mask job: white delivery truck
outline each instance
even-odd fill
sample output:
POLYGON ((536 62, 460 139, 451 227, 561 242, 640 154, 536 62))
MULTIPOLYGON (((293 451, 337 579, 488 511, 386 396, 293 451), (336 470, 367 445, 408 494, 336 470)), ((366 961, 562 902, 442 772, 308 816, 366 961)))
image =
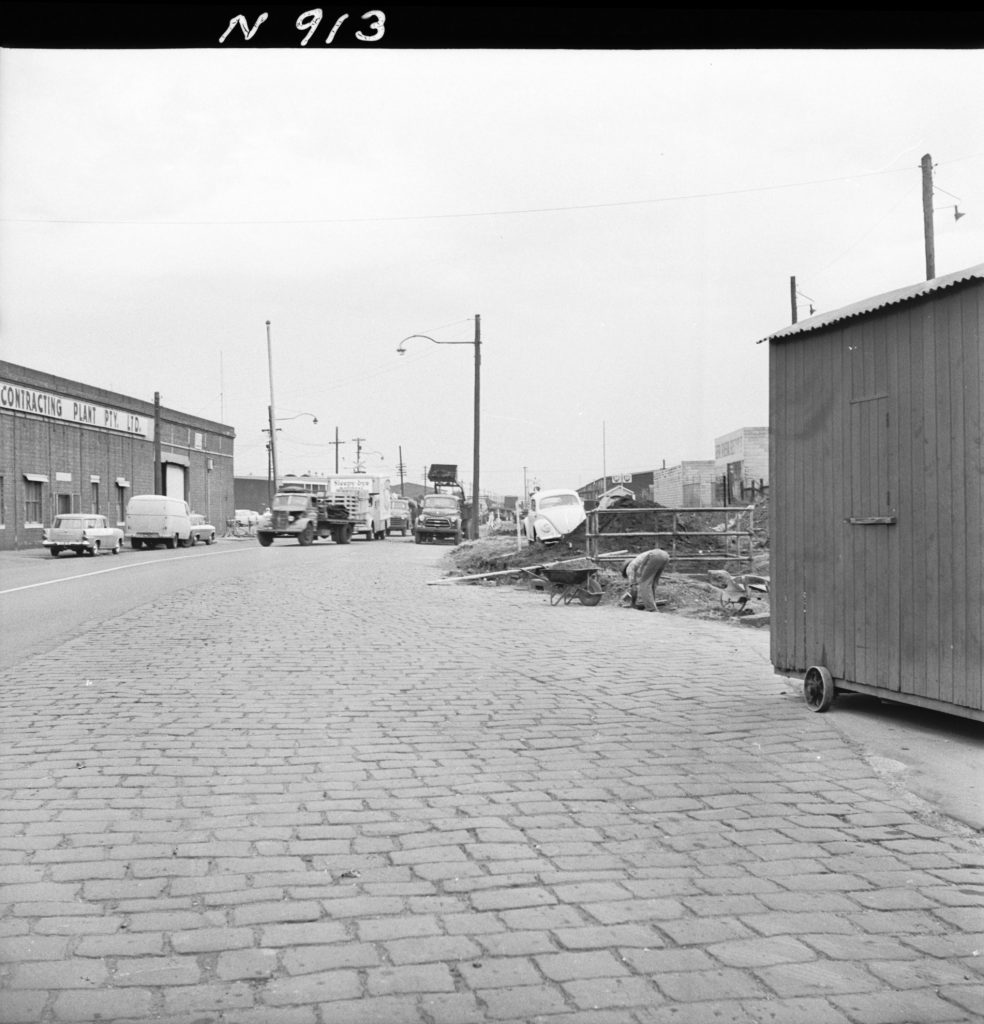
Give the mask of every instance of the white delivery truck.
POLYGON ((355 528, 355 535, 362 535, 368 540, 384 540, 390 528, 391 504, 390 482, 389 477, 360 473, 334 475, 330 474, 317 479, 325 481, 327 495, 348 508, 352 517, 360 519, 355 528))
POLYGON ((183 500, 163 495, 138 495, 131 498, 127 504, 125 516, 125 539, 135 549, 163 545, 169 548, 192 545, 193 541, 190 506, 183 500))

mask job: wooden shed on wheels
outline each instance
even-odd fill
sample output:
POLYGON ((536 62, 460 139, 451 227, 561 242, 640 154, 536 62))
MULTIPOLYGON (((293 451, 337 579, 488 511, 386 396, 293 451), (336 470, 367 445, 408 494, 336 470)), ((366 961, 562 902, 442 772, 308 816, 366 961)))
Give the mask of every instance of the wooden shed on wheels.
POLYGON ((858 692, 984 721, 984 263, 812 318, 769 335, 770 415, 771 657, 776 673, 803 677, 806 702, 814 711, 826 710, 838 690, 858 692))

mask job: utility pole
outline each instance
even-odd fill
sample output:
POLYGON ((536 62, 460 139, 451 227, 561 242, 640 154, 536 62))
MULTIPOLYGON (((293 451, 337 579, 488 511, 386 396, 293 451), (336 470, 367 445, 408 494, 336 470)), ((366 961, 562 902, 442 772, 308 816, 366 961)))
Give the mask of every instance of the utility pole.
POLYGON ((404 472, 405 468, 402 455, 402 446, 398 446, 399 460, 398 468, 400 475, 400 491, 401 497, 405 497, 404 486, 404 472))
POLYGON ((274 392, 272 362, 272 350, 270 334, 271 321, 266 321, 270 394, 269 414, 270 446, 271 456, 270 460, 272 479, 272 489, 275 494, 278 483, 278 467, 276 443, 274 392))
POLYGON ((472 505, 472 514, 470 518, 470 532, 472 539, 479 539, 479 471, 480 449, 480 378, 481 356, 481 317, 476 313, 475 320, 474 349, 474 410, 473 455, 472 505))
POLYGON ((335 447, 335 474, 339 474, 339 449, 341 444, 346 443, 339 440, 339 429, 336 425, 335 432, 335 440, 332 442, 327 442, 335 447))
POLYGON ((357 445, 357 457, 354 472, 362 472, 361 461, 362 442, 367 439, 358 437, 351 440, 357 445))
POLYGON ((791 323, 796 324, 798 319, 797 310, 797 301, 796 296, 797 292, 796 285, 796 280, 795 276, 790 276, 790 291, 791 313, 791 323))
POLYGON ((272 508, 274 497, 277 491, 277 478, 276 459, 274 446, 274 437, 276 432, 275 423, 272 406, 268 406, 268 427, 265 432, 269 433, 269 439, 267 447, 269 455, 268 460, 268 486, 269 502, 272 508))
POLYGON ((922 189, 926 274, 927 280, 932 280, 935 276, 935 258, 933 212, 933 183, 931 154, 925 154, 922 158, 921 164, 922 174, 922 189))
POLYGON ((606 438, 606 424, 604 420, 602 425, 603 429, 603 465, 602 492, 603 495, 607 489, 607 470, 606 461, 607 457, 606 438))
POLYGON ((162 479, 162 456, 161 433, 161 397, 159 392, 155 392, 154 397, 154 480, 155 494, 163 494, 162 479))

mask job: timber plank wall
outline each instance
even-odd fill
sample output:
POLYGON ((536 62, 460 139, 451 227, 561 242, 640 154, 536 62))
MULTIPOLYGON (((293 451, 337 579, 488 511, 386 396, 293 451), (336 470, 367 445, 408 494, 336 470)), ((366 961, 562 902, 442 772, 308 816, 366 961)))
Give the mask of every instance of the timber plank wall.
POLYGON ((979 278, 785 338, 770 339, 770 431, 772 622, 772 661, 778 671, 802 672, 814 664, 828 667, 836 682, 859 683, 944 709, 981 711, 984 701, 984 452, 982 441, 984 283, 979 278))

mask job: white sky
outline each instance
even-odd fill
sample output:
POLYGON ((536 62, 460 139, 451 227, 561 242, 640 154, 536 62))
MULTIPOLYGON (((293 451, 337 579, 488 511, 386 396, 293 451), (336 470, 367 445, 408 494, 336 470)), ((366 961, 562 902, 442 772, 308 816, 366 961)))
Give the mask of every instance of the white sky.
POLYGON ((401 446, 408 480, 420 481, 429 462, 452 462, 471 481, 474 348, 412 340, 398 357, 400 339, 417 332, 447 341, 472 341, 476 312, 482 323, 482 490, 517 495, 526 477, 544 487, 579 486, 598 476, 712 458, 715 436, 768 422, 768 352, 757 340, 790 322, 790 276, 821 312, 925 279, 920 159, 930 152, 935 166, 937 276, 984 261, 984 137, 982 55, 975 50, 862 51, 286 50, 54 51, 15 49, 0 52, 0 351, 7 360, 134 396, 235 426, 237 474, 266 474, 265 424, 270 396, 265 321, 270 319, 281 472, 331 471, 337 426, 344 469, 354 461, 356 436, 371 450, 366 469, 397 472, 401 446))

